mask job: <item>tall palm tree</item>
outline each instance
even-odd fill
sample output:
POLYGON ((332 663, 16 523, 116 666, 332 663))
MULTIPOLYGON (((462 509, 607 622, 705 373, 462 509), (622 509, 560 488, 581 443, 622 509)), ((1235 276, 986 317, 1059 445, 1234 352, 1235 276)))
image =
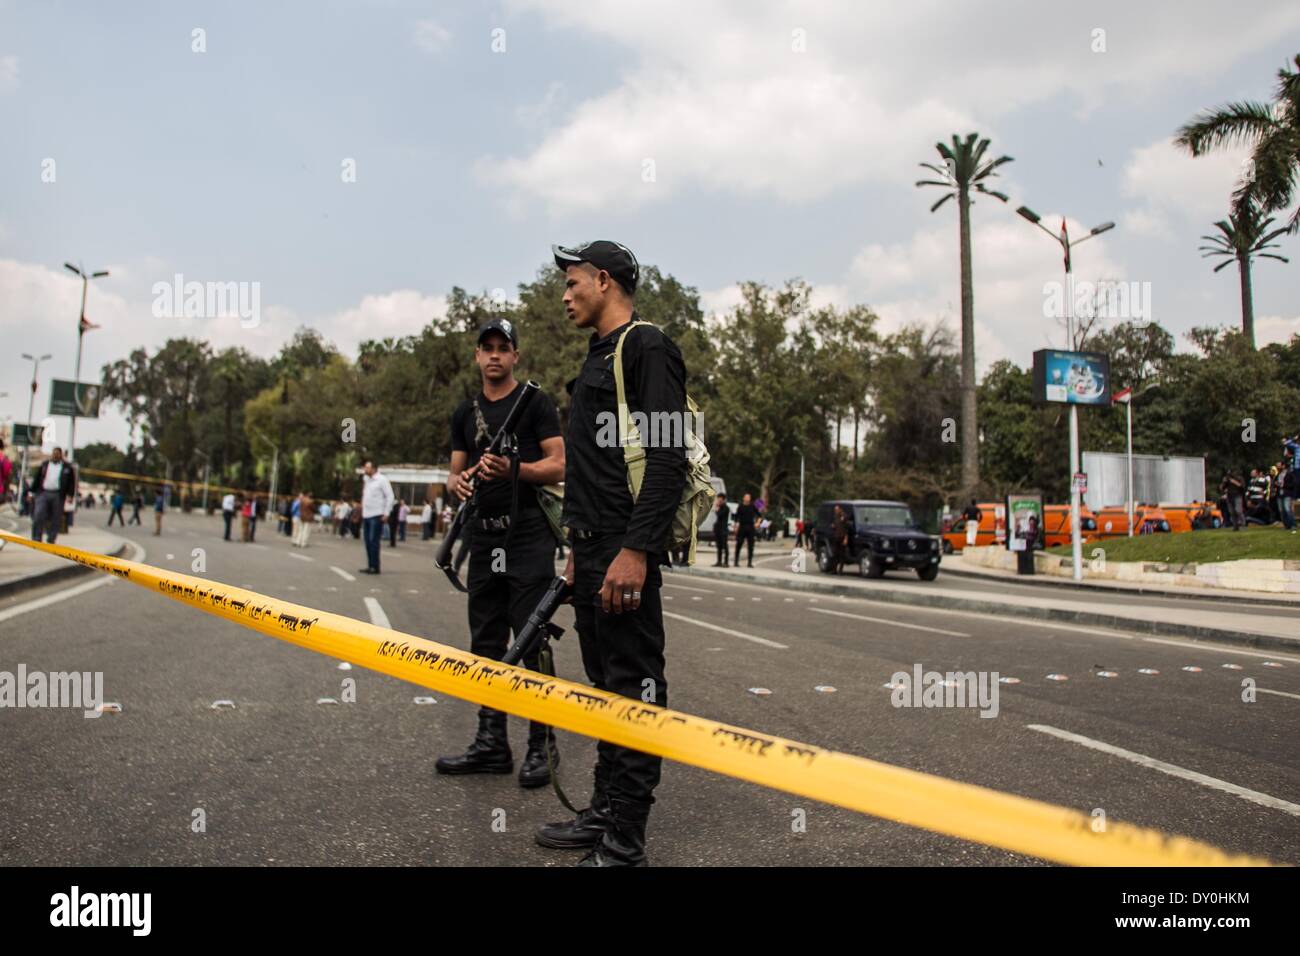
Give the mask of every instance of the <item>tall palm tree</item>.
POLYGON ((972 192, 982 193, 1007 202, 1008 196, 987 187, 986 181, 996 177, 996 168, 1013 160, 1007 155, 987 162, 984 157, 990 141, 979 138, 977 133, 971 133, 961 140, 955 133, 950 146, 941 142, 935 145, 943 161, 943 167, 926 162, 919 165, 938 174, 942 179, 917 181, 916 186, 938 186, 949 191, 929 209, 934 212, 955 195, 958 200, 960 238, 962 348, 961 371, 962 497, 974 493, 979 483, 978 441, 976 397, 974 315, 970 236, 970 211, 972 192))
POLYGON ((1269 230, 1274 218, 1265 218, 1259 207, 1250 202, 1243 210, 1233 212, 1229 219, 1215 222, 1220 234, 1202 236, 1210 245, 1199 247, 1205 257, 1223 257, 1224 261, 1214 268, 1216 273, 1234 262, 1238 264, 1241 294, 1242 330, 1253 349, 1255 345, 1251 267, 1252 259, 1256 256, 1290 262, 1287 258, 1264 250, 1278 248, 1272 240, 1289 232, 1288 226, 1269 230))
MULTIPOLYGON (((1253 150, 1247 174, 1234 195, 1234 212, 1244 214, 1249 203, 1256 202, 1264 213, 1280 212, 1289 205, 1300 181, 1300 53, 1295 56, 1296 72, 1284 67, 1278 71, 1278 81, 1272 104, 1256 102, 1234 102, 1203 113, 1180 129, 1175 144, 1198 156, 1220 147, 1242 144, 1252 145, 1253 150)), ((1288 228, 1293 231, 1300 229, 1300 210, 1299 206, 1291 217, 1288 228)))

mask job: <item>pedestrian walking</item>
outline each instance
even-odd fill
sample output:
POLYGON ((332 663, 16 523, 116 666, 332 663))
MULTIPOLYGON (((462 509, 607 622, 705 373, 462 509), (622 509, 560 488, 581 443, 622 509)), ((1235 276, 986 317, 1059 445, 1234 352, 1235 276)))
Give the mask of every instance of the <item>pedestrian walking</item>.
POLYGON ((982 512, 973 496, 963 513, 965 521, 966 547, 975 547, 977 543, 980 524, 982 520, 982 512))
POLYGON ((231 534, 232 524, 236 511, 236 497, 233 493, 227 492, 222 499, 222 510, 224 525, 224 540, 231 541, 231 534))
POLYGON ((410 508, 403 499, 399 501, 398 522, 398 527, 400 535, 400 540, 404 543, 406 539, 407 522, 410 514, 410 508))
POLYGON ((123 508, 125 504, 125 497, 120 488, 114 491, 110 504, 111 506, 110 516, 107 523, 107 527, 112 527, 114 518, 116 517, 121 527, 125 527, 125 519, 123 513, 123 508))
POLYGON ((1245 524, 1244 501, 1245 483, 1239 474, 1231 469, 1224 474, 1219 487, 1220 492, 1225 496, 1229 513, 1227 517, 1231 523, 1234 531, 1240 530, 1245 524))
POLYGON ((154 502, 155 527, 154 536, 160 536, 162 528, 163 520, 166 504, 168 487, 165 485, 156 491, 154 502))
POLYGON ((434 508, 432 504, 427 498, 421 513, 422 541, 429 541, 433 536, 434 508))
POLYGON ((371 459, 363 463, 364 482, 360 512, 368 563, 360 573, 371 574, 381 574, 380 559, 383 528, 386 517, 394 508, 394 494, 388 478, 379 472, 371 459))
POLYGON ((33 505, 32 536, 33 541, 41 541, 43 537, 50 544, 56 543, 61 526, 65 503, 74 501, 76 493, 76 478, 71 464, 64 460, 61 448, 55 447, 50 458, 38 467, 32 486, 35 494, 33 505))
POLYGON ((255 518, 255 500, 251 497, 242 498, 242 503, 239 508, 240 518, 240 537, 241 543, 249 543, 252 539, 252 525, 255 518))
POLYGON ((300 548, 306 548, 314 522, 315 508, 313 500, 309 492, 301 492, 297 501, 296 530, 293 546, 300 548))
POLYGON ((725 567, 729 565, 729 538, 728 531, 730 519, 730 512, 725 493, 718 493, 715 498, 714 508, 715 520, 713 531, 716 551, 716 555, 714 567, 725 567))
POLYGON ((132 499, 133 515, 128 523, 142 526, 141 513, 144 503, 143 494, 141 490, 137 487, 134 492, 132 499))
POLYGON ((742 496, 742 502, 737 510, 735 518, 737 524, 734 563, 739 568, 741 546, 743 542, 747 542, 747 566, 753 568, 753 554, 755 538, 755 526, 759 512, 752 502, 752 496, 747 493, 742 496))

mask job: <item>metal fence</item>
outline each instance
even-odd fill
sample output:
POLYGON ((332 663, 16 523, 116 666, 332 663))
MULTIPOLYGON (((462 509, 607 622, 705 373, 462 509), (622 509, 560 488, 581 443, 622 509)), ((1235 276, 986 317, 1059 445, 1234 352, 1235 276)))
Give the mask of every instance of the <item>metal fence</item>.
MULTIPOLYGON (((1134 454, 1132 458, 1133 464, 1134 498, 1136 502, 1183 503, 1206 499, 1205 460, 1200 457, 1168 457, 1134 454)), ((1086 452, 1082 453, 1082 470, 1087 474, 1088 488, 1083 499, 1088 508, 1094 510, 1110 506, 1122 506, 1126 504, 1128 473, 1127 455, 1120 453, 1086 452)))

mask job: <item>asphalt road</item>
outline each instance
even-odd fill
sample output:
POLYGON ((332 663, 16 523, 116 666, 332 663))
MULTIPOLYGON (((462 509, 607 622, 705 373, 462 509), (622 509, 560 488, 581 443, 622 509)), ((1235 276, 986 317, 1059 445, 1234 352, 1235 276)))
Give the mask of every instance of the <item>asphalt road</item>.
MULTIPOLYGON (((274 640, 121 581, 88 588, 89 577, 0 601, 0 671, 103 671, 105 696, 123 710, 91 721, 71 709, 0 709, 0 860, 0 864, 568 865, 579 855, 535 847, 533 826, 566 816, 549 789, 522 791, 511 776, 439 777, 432 772, 435 756, 464 748, 474 732, 474 706, 359 668, 340 672, 335 660, 274 640), (356 681, 356 703, 320 704, 318 698, 341 698, 345 678, 356 681), (8 613, 49 597, 53 602, 25 613, 8 613)), ((669 703, 672 707, 759 730, 1202 840, 1227 850, 1300 864, 1300 657, 1067 625, 787 592, 778 589, 666 575, 669 703), (977 709, 895 709, 886 682, 919 662, 926 670, 995 671, 1020 683, 999 685, 997 717, 981 718, 977 709), (1241 700, 1246 677, 1261 689, 1253 703, 1241 700)), ((655 865, 1036 865, 1042 861, 816 803, 669 762, 647 835, 655 865)), ((262 526, 256 546, 220 541, 220 519, 168 516, 163 537, 128 527, 148 563, 192 574, 193 548, 205 549, 208 578, 368 621, 376 606, 398 630, 467 648, 464 601, 431 566, 432 542, 385 547, 379 578, 355 575, 364 562, 362 543, 317 534, 303 553, 262 526)), ((562 780, 577 801, 588 794, 595 742, 561 732, 562 780)), ((572 629, 555 647, 560 676, 584 679, 572 629)), ((511 718, 511 740, 522 757, 524 724, 511 718)))

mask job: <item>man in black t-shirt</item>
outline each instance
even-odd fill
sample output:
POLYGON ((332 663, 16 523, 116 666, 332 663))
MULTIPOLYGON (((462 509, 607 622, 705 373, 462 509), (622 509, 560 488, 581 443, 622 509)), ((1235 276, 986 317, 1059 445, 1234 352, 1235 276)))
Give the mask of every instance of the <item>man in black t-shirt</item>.
POLYGON ((753 556, 755 537, 755 523, 759 513, 758 509, 752 504, 752 496, 746 492, 742 499, 742 503, 737 510, 735 517, 737 524, 737 531, 734 564, 739 567, 741 547, 742 541, 747 541, 747 557, 748 567, 753 568, 753 556))
MULTIPOLYGON (((465 530, 471 536, 468 566, 468 609, 472 654, 496 660, 503 658, 513 631, 517 637, 555 576, 554 559, 556 540, 537 499, 535 486, 562 482, 565 469, 564 443, 555 402, 543 392, 533 396, 516 429, 518 474, 510 457, 482 452, 504 423, 521 387, 512 374, 519 357, 517 333, 509 320, 495 319, 481 327, 475 357, 482 376, 482 391, 460 405, 452 415, 452 452, 448 489, 463 500, 471 494, 470 478, 478 476, 477 513, 465 530)), ((507 714, 482 707, 476 739, 462 755, 438 758, 435 769, 444 774, 510 773, 514 766, 507 736, 507 714)), ((549 783, 548 748, 552 767, 560 761, 551 727, 531 721, 527 751, 519 773, 519 785, 532 788, 549 783)), ((536 652, 523 663, 532 670, 538 669, 536 652)))

